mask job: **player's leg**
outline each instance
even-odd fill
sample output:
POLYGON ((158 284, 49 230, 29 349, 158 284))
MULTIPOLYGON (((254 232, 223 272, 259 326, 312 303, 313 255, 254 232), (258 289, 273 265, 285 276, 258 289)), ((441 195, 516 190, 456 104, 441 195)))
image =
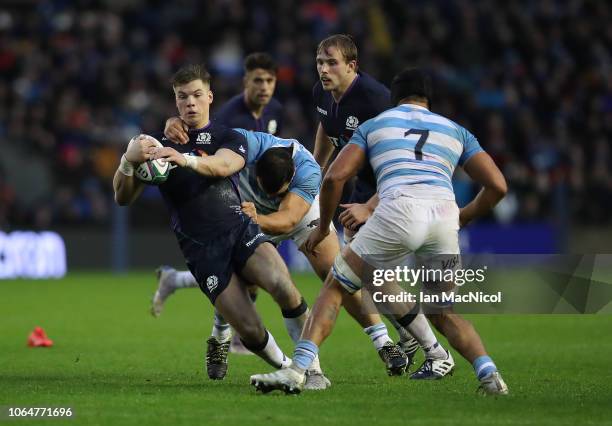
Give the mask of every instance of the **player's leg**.
MULTIPOLYGON (((280 308, 284 319, 285 326, 289 335, 295 343, 299 340, 304 324, 309 314, 308 305, 293 282, 286 265, 277 250, 270 242, 260 242, 241 245, 235 256, 235 263, 240 275, 250 283, 258 286, 270 294, 280 308)), ((329 381, 323 374, 317 357, 307 373, 306 389, 313 390, 325 389, 331 385, 329 381)), ((243 242, 251 242, 259 228, 255 225, 250 225, 250 230, 244 235, 243 242)))
MULTIPOLYGON (((221 335, 225 336, 230 335, 231 340, 228 352, 241 355, 253 355, 253 353, 245 347, 240 338, 240 336, 236 331, 232 332, 230 325, 220 313, 215 308, 214 312, 212 336, 221 335)), ((255 303, 257 296, 257 287, 244 282, 247 288, 251 301, 255 303)))
MULTIPOLYGON (((389 336, 387 328, 385 324, 378 313, 369 311, 363 307, 361 290, 352 295, 348 294, 343 297, 342 304, 349 314, 362 326, 364 331, 371 340, 377 352, 382 353, 382 357, 385 362, 387 358, 394 357, 395 352, 389 348, 389 342, 393 345, 393 341, 389 336)), ((314 252, 310 252, 303 250, 303 243, 299 249, 303 251, 314 270, 324 283, 331 269, 335 258, 340 250, 337 236, 334 230, 315 248, 314 252)), ((396 358, 400 358, 403 363, 403 357, 397 354, 396 358)))
MULTIPOLYGON (((234 273, 226 289, 217 296, 214 304, 215 308, 239 334, 245 346, 254 353, 271 365, 281 368, 289 365, 289 360, 278 346, 273 337, 265 328, 250 298, 247 290, 234 273)), ((207 357, 223 359, 230 344, 227 340, 223 348, 224 354, 219 354, 217 350, 208 351, 207 357)))
MULTIPOLYGON (((299 248, 305 255, 316 273, 323 282, 325 281, 336 256, 340 251, 340 247, 337 236, 333 231, 311 252, 303 251, 303 245, 299 248)), ((345 308, 350 315, 364 328, 370 327, 378 324, 382 322, 378 314, 365 312, 362 308, 361 293, 357 292, 345 300, 345 308)))
MULTIPOLYGON (((318 198, 315 201, 301 222, 289 236, 304 254, 321 281, 325 282, 333 264, 335 258, 340 251, 340 245, 334 226, 330 225, 330 234, 322 241, 318 245, 313 252, 304 250, 304 244, 313 228, 319 221, 320 216, 318 198)), ((359 290, 353 295, 345 298, 343 303, 346 310, 363 328, 364 332, 368 335, 377 351, 383 350, 387 342, 393 342, 389 335, 385 324, 378 313, 365 309, 362 303, 362 294, 359 290)))
MULTIPOLYGON (((296 345, 292 364, 290 368, 267 374, 260 374, 251 376, 251 384, 259 391, 268 392, 275 389, 282 390, 287 393, 297 393, 301 391, 305 376, 305 371, 309 368, 313 361, 317 357, 320 346, 330 334, 336 322, 338 314, 344 300, 357 290, 361 284, 357 274, 353 272, 344 257, 348 257, 351 263, 357 263, 361 260, 346 246, 342 254, 338 254, 334 265, 333 272, 328 275, 313 307, 311 314, 305 324, 300 341, 296 345)), ((398 373, 404 371, 406 364, 398 366, 398 373)), ((393 345, 399 353, 399 348, 393 345)))
POLYGON ((333 276, 329 274, 314 305, 311 313, 304 326, 301 339, 296 345, 294 352, 296 358, 291 367, 287 369, 277 371, 273 373, 256 375, 251 376, 251 383, 257 390, 265 393, 278 388, 286 393, 298 393, 302 390, 305 379, 305 373, 309 368, 318 355, 318 348, 326 337, 330 334, 342 304, 344 290, 333 276))
POLYGON ((183 288, 198 288, 198 283, 190 271, 178 271, 170 266, 162 265, 156 270, 156 274, 158 282, 158 286, 153 297, 150 311, 153 316, 158 317, 162 311, 166 300, 177 290, 183 288))
MULTIPOLYGON (((364 287, 371 296, 377 292, 383 294, 392 294, 403 291, 393 280, 382 287, 373 286, 372 276, 373 264, 378 269, 393 269, 402 264, 415 249, 420 246, 425 236, 420 216, 419 209, 411 206, 409 199, 403 198, 393 200, 385 200, 380 202, 376 210, 356 236, 349 248, 366 261, 363 264, 368 266, 368 271, 362 271, 360 277, 366 280, 364 287)), ((438 341, 425 316, 420 313, 418 306, 405 302, 387 302, 383 301, 375 304, 379 312, 385 312, 387 317, 392 317, 398 328, 406 330, 410 336, 415 338, 424 351, 426 359, 443 362, 448 368, 439 370, 441 374, 437 378, 442 377, 450 372, 454 364, 450 355, 438 341)))
MULTIPOLYGON (((473 325, 466 319, 453 311, 452 303, 441 303, 428 306, 428 312, 427 316, 436 329, 446 337, 450 345, 454 348, 468 361, 472 364, 476 375, 481 384, 481 388, 485 393, 500 394, 506 394, 508 390, 492 359, 487 353, 480 337, 473 325)), ((428 269, 444 269, 446 264, 455 269, 462 268, 458 236, 458 209, 453 201, 447 209, 444 203, 432 206, 432 217, 443 216, 429 226, 428 239, 421 249, 419 255, 420 263, 424 264, 428 269)), ((453 282, 445 282, 429 283, 425 282, 424 287, 436 293, 453 292, 457 289, 453 282)), ((411 378, 420 378, 423 374, 423 367, 413 374, 411 378)))
MULTIPOLYGON (((201 290, 226 320, 242 335, 246 345, 255 353, 272 365, 283 366, 287 364, 287 360, 276 344, 272 336, 265 330, 261 321, 254 308, 244 284, 240 283, 233 271, 232 254, 236 245, 240 242, 241 230, 236 229, 228 232, 222 240, 218 238, 205 241, 198 241, 188 238, 179 239, 179 243, 189 269, 198 282, 201 290)), ((227 370, 227 353, 229 346, 229 336, 225 334, 210 337, 207 341, 206 365, 208 374, 211 379, 223 379, 227 370)))

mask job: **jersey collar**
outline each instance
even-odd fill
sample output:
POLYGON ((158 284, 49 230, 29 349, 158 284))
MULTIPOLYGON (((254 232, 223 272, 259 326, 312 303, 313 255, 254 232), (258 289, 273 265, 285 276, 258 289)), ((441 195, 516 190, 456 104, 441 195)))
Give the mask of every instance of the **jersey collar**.
POLYGON ((204 126, 200 128, 194 129, 189 129, 188 132, 200 132, 207 129, 211 126, 212 122, 209 118, 209 122, 204 126))
POLYGON ((418 109, 426 111, 430 111, 427 108, 422 106, 410 103, 404 103, 406 104, 402 104, 402 106, 408 107, 412 109, 418 109))

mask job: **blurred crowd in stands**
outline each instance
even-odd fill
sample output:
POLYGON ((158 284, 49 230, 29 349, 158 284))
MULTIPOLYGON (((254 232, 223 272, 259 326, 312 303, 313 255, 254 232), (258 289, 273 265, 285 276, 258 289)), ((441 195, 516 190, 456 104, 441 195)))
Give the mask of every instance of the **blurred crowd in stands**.
MULTIPOLYGON (((529 0, 502 2, 484 0, 276 1, 222 0, 3 0, 0 11, 0 230, 111 222, 113 208, 111 182, 120 154, 133 135, 162 129, 165 117, 176 114, 169 79, 172 73, 185 62, 205 62, 213 73, 214 108, 241 90, 242 58, 252 51, 268 51, 279 62, 277 97, 285 104, 286 118, 282 135, 297 138, 307 146, 312 146, 316 125, 310 90, 316 81, 315 51, 318 41, 332 33, 350 33, 358 43, 360 68, 388 85, 394 73, 409 65, 424 66, 432 72, 436 86, 433 110, 449 117, 471 130, 500 165, 509 181, 510 195, 497 210, 495 219, 501 222, 534 221, 596 225, 610 223, 612 198, 611 152, 612 119, 612 4, 601 0, 529 0)), ((459 202, 474 195, 474 186, 459 172, 455 185, 459 202)), ((153 190, 147 202, 161 204, 153 190)))

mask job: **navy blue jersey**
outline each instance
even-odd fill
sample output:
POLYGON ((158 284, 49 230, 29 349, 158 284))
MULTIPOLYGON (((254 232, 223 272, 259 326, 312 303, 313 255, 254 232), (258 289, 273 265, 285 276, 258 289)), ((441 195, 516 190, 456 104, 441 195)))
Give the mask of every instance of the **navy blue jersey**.
POLYGON ((224 104, 221 107, 213 116, 213 120, 228 127, 237 128, 268 133, 277 136, 280 132, 282 121, 282 105, 276 98, 271 98, 270 102, 264 107, 261 117, 257 120, 248 108, 244 98, 244 92, 233 97, 224 104))
POLYGON ((330 92, 323 90, 321 82, 317 82, 313 89, 313 99, 318 116, 322 126, 333 145, 340 149, 346 145, 359 125, 391 107, 390 102, 390 90, 367 74, 360 72, 356 78, 337 104, 330 92))
MULTIPOLYGON (((187 237, 199 241, 222 233, 243 223, 245 219, 241 211, 241 200, 238 188, 238 173, 226 178, 206 177, 186 167, 173 167, 167 180, 158 187, 170 212, 172 229, 180 237, 187 237)), ((169 146, 184 154, 201 156, 214 154, 220 148, 228 149, 242 156, 246 161, 248 153, 248 145, 243 135, 225 126, 215 123, 210 123, 203 128, 188 131, 190 142, 184 145, 174 144, 161 134, 154 136, 165 146, 169 146)))
MULTIPOLYGON (((352 84, 336 104, 331 92, 324 90, 320 81, 316 83, 313 89, 313 101, 321 124, 332 144, 338 149, 343 148, 348 142, 359 125, 390 108, 390 92, 384 85, 365 73, 360 72, 352 84)), ((376 191, 376 181, 370 165, 365 165, 359 173, 355 191, 364 192, 356 201, 361 202, 362 198, 368 199, 376 191)))

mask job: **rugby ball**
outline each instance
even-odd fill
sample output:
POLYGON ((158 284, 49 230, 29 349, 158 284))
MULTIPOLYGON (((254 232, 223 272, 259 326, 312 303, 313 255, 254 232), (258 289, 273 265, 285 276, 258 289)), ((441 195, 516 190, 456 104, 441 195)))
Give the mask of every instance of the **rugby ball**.
MULTIPOLYGON (((166 181, 170 172, 170 163, 161 159, 156 160, 151 160, 141 163, 135 170, 134 174, 139 180, 147 184, 154 185, 158 185, 166 181)), ((145 136, 153 141, 159 148, 164 146, 156 139, 150 136, 146 135, 145 136)))

